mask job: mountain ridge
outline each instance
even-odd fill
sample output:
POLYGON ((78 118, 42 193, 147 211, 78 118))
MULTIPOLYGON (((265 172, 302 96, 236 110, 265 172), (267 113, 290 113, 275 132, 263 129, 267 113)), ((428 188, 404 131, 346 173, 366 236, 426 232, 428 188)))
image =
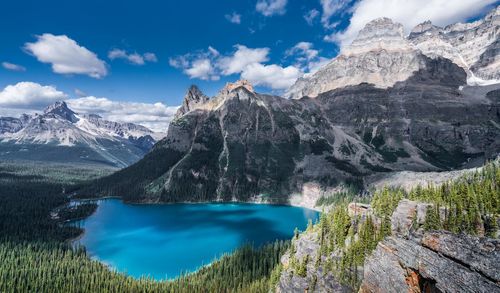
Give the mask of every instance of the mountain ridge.
POLYGON ((423 56, 433 58, 442 57, 450 60, 464 69, 467 74, 467 81, 469 85, 482 85, 500 83, 499 35, 500 31, 500 6, 490 11, 485 17, 472 23, 465 24, 457 23, 443 28, 435 26, 429 21, 417 25, 408 36, 404 35, 402 25, 387 18, 378 18, 367 23, 352 44, 343 49, 337 57, 314 73, 300 78, 286 91, 284 96, 290 98, 300 98, 304 96, 314 97, 322 92, 350 85, 355 85, 364 82, 371 83, 380 88, 386 88, 408 78, 415 72, 421 69, 425 64, 423 56))
POLYGON ((151 149, 154 143, 161 138, 161 134, 153 132, 145 127, 131 123, 119 123, 106 120, 96 114, 79 114, 70 109, 64 101, 59 101, 46 107, 42 114, 31 115, 23 114, 20 118, 6 117, 0 117, 0 150, 0 157, 7 159, 27 159, 34 158, 44 161, 44 151, 49 160, 57 158, 57 151, 62 161, 67 153, 71 161, 95 161, 120 167, 125 167, 141 158, 147 152, 151 149))

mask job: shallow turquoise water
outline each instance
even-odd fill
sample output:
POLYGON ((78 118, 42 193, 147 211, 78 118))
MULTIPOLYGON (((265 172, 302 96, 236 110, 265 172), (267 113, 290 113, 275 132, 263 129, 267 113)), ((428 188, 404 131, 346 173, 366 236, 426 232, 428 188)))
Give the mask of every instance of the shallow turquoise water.
POLYGON ((226 252, 230 252, 248 242, 258 245, 279 239, 288 239, 292 237, 295 226, 304 231, 310 218, 314 221, 319 217, 317 212, 301 208, 286 206, 251 204, 175 204, 139 205, 125 204, 117 199, 101 200, 97 211, 90 217, 78 223, 86 232, 78 242, 86 247, 91 256, 109 265, 119 271, 124 272, 134 277, 149 276, 158 280, 174 278, 184 272, 193 271, 205 264, 209 263, 226 252))

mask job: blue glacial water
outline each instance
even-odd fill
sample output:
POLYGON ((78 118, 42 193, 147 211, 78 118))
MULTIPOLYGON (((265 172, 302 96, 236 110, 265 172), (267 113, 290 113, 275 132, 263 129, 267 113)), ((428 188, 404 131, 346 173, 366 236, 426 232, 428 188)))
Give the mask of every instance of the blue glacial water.
POLYGON ((101 200, 96 212, 88 218, 75 224, 85 228, 85 233, 77 242, 85 247, 91 256, 119 271, 135 277, 148 276, 158 280, 175 278, 184 272, 194 271, 201 266, 208 264, 225 253, 230 252, 246 243, 259 245, 279 239, 290 239, 296 226, 300 230, 304 230, 309 219, 316 221, 320 213, 310 210, 296 207, 272 205, 235 203, 221 204, 166 204, 144 205, 126 204, 117 199, 101 200))

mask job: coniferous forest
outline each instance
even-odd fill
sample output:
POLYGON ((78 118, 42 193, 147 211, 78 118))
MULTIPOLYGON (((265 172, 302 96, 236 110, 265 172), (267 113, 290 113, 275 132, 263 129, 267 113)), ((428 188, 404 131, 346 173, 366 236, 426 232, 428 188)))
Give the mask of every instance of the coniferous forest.
MULTIPOLYGON (((258 248, 248 245, 224 256, 196 272, 172 280, 159 282, 148 278, 136 279, 111 270, 103 264, 88 257, 83 247, 73 247, 68 240, 78 236, 81 232, 79 228, 64 225, 69 220, 85 217, 95 209, 95 203, 90 203, 75 207, 67 207, 68 199, 64 192, 80 182, 106 174, 112 170, 97 171, 90 167, 75 169, 60 166, 42 167, 1 163, 0 168, 0 278, 0 292, 268 292, 279 279, 281 266, 278 261, 286 249, 296 249, 286 241, 275 242, 258 248)), ((364 221, 353 220, 348 214, 347 201, 340 201, 329 213, 323 213, 318 223, 309 225, 308 229, 319 230, 321 254, 328 255, 334 251, 341 252, 339 259, 326 261, 325 268, 332 271, 341 282, 355 288, 359 285, 358 268, 382 238, 390 234, 390 217, 400 199, 407 198, 432 204, 427 214, 423 228, 427 230, 438 229, 497 237, 497 218, 500 213, 500 167, 498 163, 490 163, 481 170, 440 186, 419 187, 408 193, 398 189, 385 189, 375 192, 372 198, 371 205, 380 223, 375 223, 370 216, 364 221)), ((307 261, 314 261, 319 265, 322 259, 298 261, 292 258, 289 263, 297 275, 305 275, 307 261)))
POLYGON ((69 201, 64 192, 85 180, 93 179, 111 172, 112 170, 95 170, 93 166, 74 168, 62 165, 53 165, 41 167, 35 164, 18 164, 0 163, 0 260, 0 292, 267 292, 269 287, 269 278, 280 257, 289 245, 287 241, 279 241, 257 248, 247 245, 205 267, 193 274, 187 274, 174 280, 159 282, 147 278, 137 279, 112 271, 105 265, 89 258, 83 247, 73 247, 69 240, 79 235, 82 231, 76 227, 65 225, 67 221, 84 217, 95 209, 95 203, 90 203, 73 207, 65 207, 69 201))

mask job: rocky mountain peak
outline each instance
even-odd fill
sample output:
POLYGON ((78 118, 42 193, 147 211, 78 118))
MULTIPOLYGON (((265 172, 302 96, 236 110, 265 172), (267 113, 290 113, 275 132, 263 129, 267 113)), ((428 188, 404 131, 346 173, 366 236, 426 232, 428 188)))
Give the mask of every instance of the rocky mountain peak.
POLYGON ((46 107, 44 111, 44 115, 48 116, 53 115, 57 115, 69 121, 74 123, 78 121, 78 119, 75 114, 77 114, 67 107, 66 102, 62 101, 58 101, 53 104, 46 107))
POLYGON ((431 33, 442 30, 443 29, 439 27, 432 24, 433 23, 429 20, 419 24, 413 28, 410 34, 410 38, 411 38, 415 35, 421 34, 424 33, 431 33))
POLYGON ((209 97, 204 94, 203 93, 196 85, 192 85, 188 90, 185 96, 184 97, 182 106, 178 109, 175 115, 175 119, 182 117, 186 113, 199 107, 205 103, 209 100, 209 97))
POLYGON ((404 30, 402 24, 395 22, 388 18, 384 17, 382 18, 378 18, 367 23, 363 29, 358 34, 356 38, 349 47, 345 50, 344 54, 357 54, 373 50, 382 49, 396 50, 409 49, 410 47, 404 36, 404 30))
POLYGON ((228 93, 236 89, 236 88, 243 87, 249 91, 253 93, 254 91, 253 86, 249 81, 245 79, 241 79, 233 83, 227 83, 223 89, 222 88, 221 93, 228 93))

